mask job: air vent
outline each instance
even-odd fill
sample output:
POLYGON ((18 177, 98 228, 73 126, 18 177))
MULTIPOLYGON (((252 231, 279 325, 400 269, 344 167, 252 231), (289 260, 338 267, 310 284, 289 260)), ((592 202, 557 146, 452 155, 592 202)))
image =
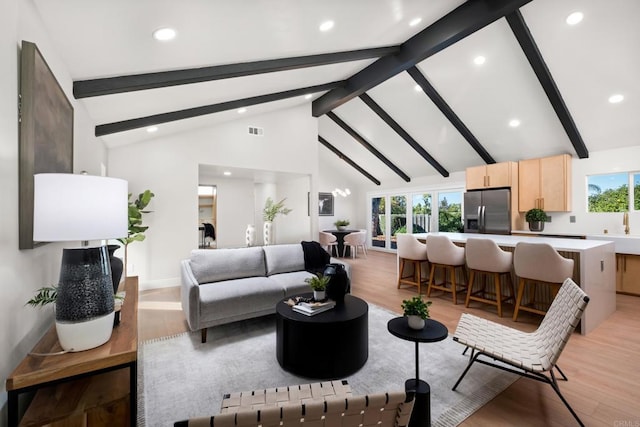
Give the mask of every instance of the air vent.
POLYGON ((248 132, 250 135, 259 136, 263 136, 264 132, 264 129, 259 127, 251 126, 248 127, 248 132))

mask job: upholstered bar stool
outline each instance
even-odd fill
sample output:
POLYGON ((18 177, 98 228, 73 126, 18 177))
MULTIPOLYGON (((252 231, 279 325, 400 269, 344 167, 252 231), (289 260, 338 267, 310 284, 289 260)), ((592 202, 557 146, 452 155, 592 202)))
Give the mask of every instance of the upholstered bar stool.
POLYGON ((319 231, 319 242, 322 247, 324 247, 329 254, 332 254, 332 250, 331 247, 336 247, 336 256, 341 255, 337 253, 337 247, 338 245, 336 236, 330 233, 319 231))
POLYGON ((562 257, 551 245, 544 243, 527 243, 521 242, 516 245, 514 253, 514 270, 519 279, 518 292, 513 317, 516 322, 519 311, 526 311, 544 315, 547 310, 539 308, 536 299, 537 284, 542 284, 550 286, 552 300, 557 293, 564 280, 573 276, 574 260, 562 257), (527 282, 529 286, 528 300, 526 305, 521 304, 527 282))
POLYGON ((430 296, 432 289, 435 289, 452 293, 453 303, 457 305, 457 293, 467 290, 467 283, 457 283, 456 278, 456 269, 461 269, 464 277, 465 271, 465 248, 455 245, 447 236, 441 235, 429 234, 426 240, 428 259, 431 265, 427 296, 430 296), (439 284, 434 283, 436 270, 440 268, 443 272, 443 281, 439 284), (449 275, 449 281, 446 280, 449 275))
POLYGON ((427 246, 419 241, 416 237, 410 234, 400 233, 396 235, 397 254, 399 258, 399 268, 397 288, 404 284, 418 287, 418 294, 420 294, 422 284, 427 282, 426 277, 422 279, 422 263, 427 262, 427 246), (413 272, 409 275, 405 275, 405 268, 408 264, 413 266, 413 272))
POLYGON ((511 300, 515 303, 515 294, 512 280, 511 279, 512 261, 513 257, 512 253, 503 250, 491 239, 469 238, 466 243, 465 250, 467 268, 469 272, 469 279, 465 307, 468 307, 471 300, 493 305, 497 307, 498 316, 502 318, 502 303, 511 300), (508 295, 503 293, 501 277, 507 277, 507 282, 505 285, 509 291, 508 295), (493 293, 486 291, 488 277, 494 278, 491 282, 493 285, 493 293), (478 279, 483 279, 480 287, 474 290, 474 279, 477 275, 478 279), (495 298, 489 298, 493 294, 495 298))

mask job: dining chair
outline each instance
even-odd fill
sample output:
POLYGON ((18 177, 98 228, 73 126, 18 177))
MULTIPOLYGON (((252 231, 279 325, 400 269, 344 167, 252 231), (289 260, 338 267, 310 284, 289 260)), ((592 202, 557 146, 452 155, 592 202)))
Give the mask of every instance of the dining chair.
POLYGON ((337 250, 338 245, 337 238, 335 235, 320 230, 319 235, 319 242, 322 247, 330 254, 332 254, 332 247, 336 247, 336 255, 338 255, 337 250))
MULTIPOLYGON (((366 231, 362 231, 354 232, 349 234, 344 237, 344 251, 346 251, 346 247, 349 246, 351 251, 352 258, 355 258, 357 255, 357 251, 358 247, 361 247, 364 254, 367 255, 366 246, 366 231)), ((345 255, 343 251, 343 256, 345 255)))

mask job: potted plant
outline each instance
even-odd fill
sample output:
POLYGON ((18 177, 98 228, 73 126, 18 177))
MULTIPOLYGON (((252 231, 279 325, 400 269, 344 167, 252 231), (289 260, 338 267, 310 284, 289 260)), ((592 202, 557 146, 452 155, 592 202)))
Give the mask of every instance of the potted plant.
POLYGON ((546 213, 542 209, 534 208, 526 212, 525 216, 525 220, 528 222, 530 231, 543 231, 544 227, 544 222, 546 221, 547 217, 546 213))
POLYGON ((265 206, 263 210, 263 215, 264 225, 263 232, 264 246, 274 244, 275 241, 273 235, 273 221, 278 214, 286 215, 292 211, 292 209, 286 208, 284 205, 286 198, 284 198, 275 204, 271 197, 268 197, 265 202, 265 206))
POLYGON ((309 278, 305 279, 305 282, 313 289, 314 299, 318 301, 324 300, 326 296, 326 286, 330 280, 330 276, 325 276, 321 273, 317 273, 316 276, 309 278))
POLYGON ((401 306, 404 311, 404 315, 408 318, 408 326, 412 329, 421 330, 425 325, 425 319, 429 318, 429 306, 433 303, 430 301, 424 301, 420 296, 416 296, 409 300, 403 300, 401 306))
POLYGON ((132 194, 129 192, 128 217, 128 234, 126 238, 116 239, 125 247, 124 262, 124 272, 126 278, 128 251, 128 245, 133 242, 145 240, 145 232, 148 228, 148 226, 142 226, 142 214, 150 212, 144 210, 155 195, 150 190, 146 190, 142 193, 140 193, 135 201, 130 201, 132 194))
POLYGON ((346 220, 338 220, 333 224, 336 226, 337 230, 343 231, 350 223, 350 221, 345 219, 346 220))

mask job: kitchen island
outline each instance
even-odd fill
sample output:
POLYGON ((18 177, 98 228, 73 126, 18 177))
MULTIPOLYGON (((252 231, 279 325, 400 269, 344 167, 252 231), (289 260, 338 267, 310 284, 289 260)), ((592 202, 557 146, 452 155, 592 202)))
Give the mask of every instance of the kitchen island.
POLYGON ((574 260, 574 274, 573 279, 589 296, 590 300, 581 322, 580 332, 587 335, 616 310, 616 280, 615 247, 614 243, 610 241, 576 239, 566 238, 529 237, 525 236, 443 232, 441 233, 414 233, 418 239, 424 241, 428 234, 439 234, 448 236, 454 243, 465 245, 467 238, 484 238, 492 240, 505 250, 513 251, 518 242, 539 243, 548 243, 558 251, 561 255, 574 260))

